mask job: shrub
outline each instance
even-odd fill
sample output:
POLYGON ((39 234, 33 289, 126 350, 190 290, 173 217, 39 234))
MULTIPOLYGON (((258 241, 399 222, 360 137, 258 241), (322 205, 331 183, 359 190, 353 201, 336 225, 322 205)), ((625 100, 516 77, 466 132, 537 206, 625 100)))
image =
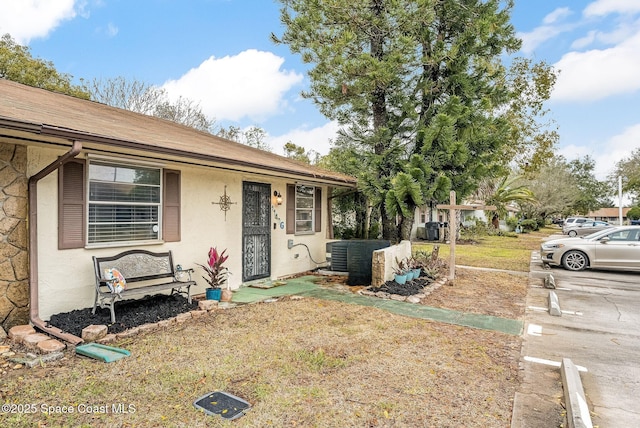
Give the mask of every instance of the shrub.
POLYGON ((516 226, 518 225, 519 219, 516 217, 508 217, 506 220, 506 224, 511 231, 515 230, 516 226))
POLYGON ((521 226, 523 232, 527 232, 539 230, 538 221, 535 219, 525 219, 520 222, 520 228, 521 226))

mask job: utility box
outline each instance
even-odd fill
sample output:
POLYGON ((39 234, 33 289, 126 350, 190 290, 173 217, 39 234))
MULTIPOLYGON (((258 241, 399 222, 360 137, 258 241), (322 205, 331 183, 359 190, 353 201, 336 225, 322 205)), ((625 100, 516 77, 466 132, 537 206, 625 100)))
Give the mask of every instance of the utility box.
POLYGON ((347 283, 350 285, 370 285, 372 278, 372 260, 374 251, 391 246, 390 241, 386 240, 370 240, 354 239, 352 240, 336 241, 328 243, 326 247, 327 253, 330 253, 330 267, 331 271, 342 272, 348 272, 348 278, 347 283))
POLYGON ((373 252, 380 249, 391 246, 389 240, 350 240, 347 249, 347 266, 348 276, 347 285, 370 285, 372 280, 372 264, 373 252))

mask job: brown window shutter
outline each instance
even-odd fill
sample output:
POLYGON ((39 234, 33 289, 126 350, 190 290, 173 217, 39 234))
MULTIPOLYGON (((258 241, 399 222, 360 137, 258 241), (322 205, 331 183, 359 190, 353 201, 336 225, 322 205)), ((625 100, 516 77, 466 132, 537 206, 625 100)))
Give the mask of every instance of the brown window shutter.
POLYGON ((296 190, 295 185, 287 184, 286 197, 286 234, 295 234, 295 200, 296 190))
POLYGON ((85 244, 86 210, 85 171, 85 161, 81 159, 73 159, 61 165, 58 171, 58 249, 82 248, 85 244))
POLYGON ((165 169, 163 175, 164 179, 163 192, 163 240, 166 242, 176 242, 181 240, 181 216, 180 171, 174 170, 169 170, 165 169))
POLYGON ((319 187, 315 187, 315 202, 314 207, 315 211, 314 220, 314 232, 320 232, 322 227, 321 221, 322 205, 322 189, 319 187))

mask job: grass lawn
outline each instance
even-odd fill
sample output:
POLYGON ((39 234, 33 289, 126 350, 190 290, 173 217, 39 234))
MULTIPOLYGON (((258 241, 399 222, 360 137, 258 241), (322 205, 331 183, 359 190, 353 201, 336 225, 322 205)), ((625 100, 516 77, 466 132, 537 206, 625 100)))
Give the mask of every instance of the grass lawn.
MULTIPOLYGON (((63 360, 37 367, 15 369, 0 358, 0 402, 16 405, 15 411, 0 415, 0 426, 23 427, 39 426, 134 427, 209 427, 226 426, 259 427, 509 427, 513 398, 521 383, 519 365, 522 337, 397 315, 378 308, 310 298, 299 299, 284 297, 275 302, 245 305, 227 310, 218 310, 182 323, 118 340, 114 345, 131 351, 131 356, 109 364, 77 355, 68 349, 63 360), (246 415, 232 422, 198 412, 192 404, 197 397, 220 389, 249 401, 253 407, 246 415)), ((454 286, 443 286, 421 300, 421 305, 519 320, 524 316, 527 277, 505 273, 460 269, 454 286)), ((456 264, 522 271, 528 270, 531 251, 537 249, 542 238, 555 231, 550 229, 514 237, 484 237, 474 244, 456 245, 456 264)), ((440 244, 440 255, 448 261, 449 245, 440 244)), ((414 244, 414 249, 432 250, 433 244, 414 244)))
MULTIPOLYGON (((531 251, 539 249, 542 238, 558 231, 558 229, 548 227, 535 232, 519 234, 514 237, 502 236, 485 236, 474 239, 475 243, 456 243, 456 265, 461 265, 528 272, 530 261, 531 251)), ((450 256, 450 246, 446 243, 436 243, 440 247, 439 251, 440 257, 448 261, 450 256)), ((414 251, 423 250, 431 252, 435 243, 414 243, 413 247, 414 251)))

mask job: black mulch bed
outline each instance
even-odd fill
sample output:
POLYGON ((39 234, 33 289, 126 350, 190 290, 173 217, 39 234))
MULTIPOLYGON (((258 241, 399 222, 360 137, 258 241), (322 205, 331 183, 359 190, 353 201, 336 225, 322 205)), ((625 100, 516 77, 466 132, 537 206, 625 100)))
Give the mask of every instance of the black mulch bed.
POLYGON ((156 295, 145 297, 141 299, 116 302, 115 307, 116 323, 110 325, 110 310, 97 307, 95 315, 91 314, 93 308, 89 308, 52 315, 48 324, 64 331, 80 337, 83 329, 90 325, 107 325, 109 333, 119 333, 134 327, 149 323, 153 323, 174 317, 179 314, 188 312, 198 308, 198 303, 194 299, 190 305, 187 299, 180 295, 156 295))
POLYGON ((369 291, 376 292, 382 291, 390 294, 394 294, 404 296, 409 296, 421 293, 426 286, 430 285, 433 281, 426 277, 421 277, 410 281, 409 281, 404 284, 400 284, 393 280, 388 281, 378 287, 372 287, 368 288, 369 291))

